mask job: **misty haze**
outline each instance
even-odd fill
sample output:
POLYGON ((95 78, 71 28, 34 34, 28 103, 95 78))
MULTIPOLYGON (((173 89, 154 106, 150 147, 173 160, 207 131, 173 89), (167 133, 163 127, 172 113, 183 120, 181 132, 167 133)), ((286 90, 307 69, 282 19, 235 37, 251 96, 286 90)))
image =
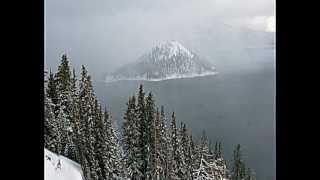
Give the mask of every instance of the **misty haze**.
POLYGON ((94 0, 90 1, 76 0, 65 1, 61 0, 45 0, 45 67, 47 71, 57 72, 61 59, 62 54, 66 54, 70 60, 70 65, 75 68, 78 80, 80 79, 81 65, 85 65, 92 78, 93 89, 99 101, 108 108, 109 114, 115 122, 121 133, 129 97, 137 94, 141 83, 146 93, 151 91, 157 106, 164 106, 166 117, 170 123, 171 112, 175 112, 177 123, 180 128, 180 122, 185 122, 195 139, 200 139, 203 129, 213 142, 221 141, 224 158, 232 167, 233 152, 237 144, 241 144, 244 162, 255 172, 257 180, 276 180, 275 89, 275 22, 274 1, 268 0, 232 0, 211 0, 195 1, 169 0, 155 1, 141 0, 135 1, 113 0, 102 1, 94 0))

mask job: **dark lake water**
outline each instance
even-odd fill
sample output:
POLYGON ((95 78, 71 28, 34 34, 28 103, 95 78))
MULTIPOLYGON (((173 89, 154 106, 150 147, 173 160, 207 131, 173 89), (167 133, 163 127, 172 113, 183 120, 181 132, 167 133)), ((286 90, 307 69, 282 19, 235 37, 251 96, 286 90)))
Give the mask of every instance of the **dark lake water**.
POLYGON ((209 137, 213 140, 222 140, 225 157, 230 160, 232 156, 232 151, 235 145, 239 143, 243 146, 244 157, 247 164, 255 170, 258 180, 275 180, 275 76, 274 67, 270 66, 260 70, 245 72, 238 72, 225 74, 221 73, 215 76, 210 76, 187 79, 180 79, 155 82, 125 81, 110 83, 95 83, 95 90, 100 100, 108 106, 111 111, 112 116, 121 124, 123 115, 129 95, 136 94, 140 83, 144 85, 146 91, 151 91, 154 93, 157 105, 164 105, 168 118, 170 113, 175 110, 178 121, 184 121, 191 129, 194 135, 199 136, 202 130, 206 130, 209 137))

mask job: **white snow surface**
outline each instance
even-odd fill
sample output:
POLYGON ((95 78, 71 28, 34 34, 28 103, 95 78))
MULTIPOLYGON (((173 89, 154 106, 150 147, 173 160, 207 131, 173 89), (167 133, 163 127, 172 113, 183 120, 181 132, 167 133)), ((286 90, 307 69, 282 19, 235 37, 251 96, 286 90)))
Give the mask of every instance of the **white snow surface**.
POLYGON ((81 166, 77 163, 63 156, 60 156, 44 148, 44 152, 45 174, 44 180, 84 180, 82 173, 81 166), (60 168, 59 165, 59 160, 60 162, 60 168))

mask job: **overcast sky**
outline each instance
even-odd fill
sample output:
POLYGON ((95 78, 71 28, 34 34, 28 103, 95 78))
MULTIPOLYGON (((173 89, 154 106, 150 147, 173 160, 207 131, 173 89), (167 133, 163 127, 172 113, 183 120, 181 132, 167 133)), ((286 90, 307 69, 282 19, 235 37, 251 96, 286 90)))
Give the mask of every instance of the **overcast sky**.
POLYGON ((136 59, 155 45, 160 42, 170 40, 177 40, 200 55, 208 59, 213 59, 218 64, 222 64, 223 54, 233 49, 237 49, 244 44, 239 41, 238 35, 235 30, 230 31, 225 29, 227 27, 235 29, 250 29, 256 31, 263 31, 270 32, 274 31, 274 17, 275 15, 274 0, 45 0, 45 36, 45 42, 46 50, 45 63, 47 67, 55 68, 59 61, 62 53, 67 53, 71 60, 73 65, 79 68, 81 64, 87 65, 90 71, 96 78, 102 76, 103 73, 110 71, 119 66, 132 61, 136 59), (221 55, 214 57, 213 53, 221 55), (234 48, 228 49, 235 44, 234 48))

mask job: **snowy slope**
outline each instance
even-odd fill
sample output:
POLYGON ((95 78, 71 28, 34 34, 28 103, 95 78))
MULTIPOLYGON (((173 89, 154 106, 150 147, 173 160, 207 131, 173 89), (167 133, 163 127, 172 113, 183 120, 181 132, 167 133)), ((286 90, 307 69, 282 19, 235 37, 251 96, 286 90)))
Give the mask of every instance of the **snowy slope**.
POLYGON ((44 156, 45 170, 45 175, 44 180, 83 180, 82 175, 82 171, 80 165, 76 163, 69 159, 62 156, 59 156, 53 153, 46 149, 45 150, 44 156), (58 163, 60 159, 60 169, 58 163))
POLYGON ((183 78, 189 78, 193 77, 202 76, 212 75, 216 74, 215 68, 208 62, 201 59, 194 53, 190 51, 178 42, 176 41, 167 41, 169 42, 162 43, 153 48, 150 52, 145 54, 141 57, 135 62, 124 66, 115 71, 114 73, 107 75, 106 80, 108 82, 116 81, 121 80, 139 80, 158 81, 170 79, 183 78))

